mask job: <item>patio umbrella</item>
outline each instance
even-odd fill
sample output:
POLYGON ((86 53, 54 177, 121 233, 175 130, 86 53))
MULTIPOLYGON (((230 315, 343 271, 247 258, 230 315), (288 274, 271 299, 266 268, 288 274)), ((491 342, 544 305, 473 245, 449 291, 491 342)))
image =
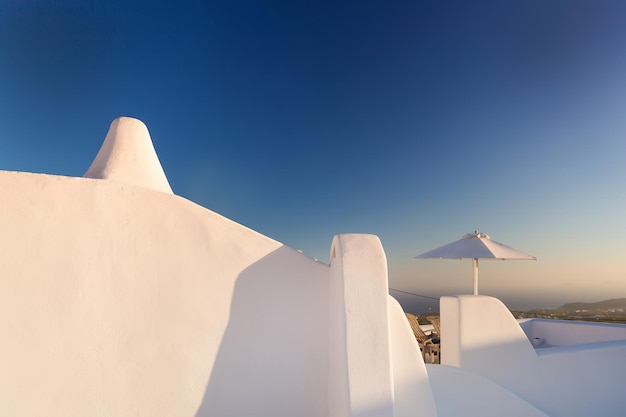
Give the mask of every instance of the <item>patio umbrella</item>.
POLYGON ((478 295, 478 259, 499 260, 536 260, 537 258, 493 240, 486 234, 476 231, 462 237, 461 239, 414 257, 418 259, 473 259, 474 285, 474 295, 478 295))

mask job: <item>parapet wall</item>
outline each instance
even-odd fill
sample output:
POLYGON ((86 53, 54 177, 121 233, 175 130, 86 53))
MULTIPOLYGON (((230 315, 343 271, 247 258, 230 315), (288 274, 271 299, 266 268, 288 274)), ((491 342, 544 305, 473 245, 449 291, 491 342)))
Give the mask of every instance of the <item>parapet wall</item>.
POLYGON ((106 140, 84 178, 78 178, 0 171, 0 215, 0 334, 0 416, 100 416, 358 417, 436 416, 425 366, 400 306, 388 296, 386 257, 378 237, 370 235, 338 235, 333 239, 329 266, 173 194, 144 124, 135 119, 123 118, 113 121, 106 140))
POLYGON ((72 416, 101 415, 192 416, 197 415, 318 416, 327 414, 328 314, 328 266, 177 196, 109 181, 0 171, 0 186, 5 197, 0 201, 0 241, 4 250, 0 251, 0 329, 4 341, 0 347, 0 416, 72 416))
POLYGON ((570 346, 584 344, 622 340, 626 340, 626 326, 621 324, 549 319, 542 319, 534 318, 523 321, 520 325, 530 340, 535 342, 538 347, 551 347, 570 346))
POLYGON ((626 408, 626 397, 621 394, 621 381, 626 369, 626 340, 602 341, 567 347, 542 347, 535 349, 524 331, 505 306, 497 299, 485 296, 467 296, 441 297, 442 355, 442 363, 461 368, 466 371, 472 372, 496 383, 553 417, 613 416, 626 408))
POLYGON ((0 332, 4 335, 0 350, 0 415, 13 416, 207 416, 411 416, 419 409, 434 411, 426 371, 400 307, 389 303, 385 254, 377 237, 369 235, 337 235, 332 243, 330 267, 178 196, 113 181, 0 171, 0 186, 5 196, 0 203, 0 241, 4 250, 0 252, 0 332))
POLYGON ((331 300, 330 307, 331 324, 329 390, 330 408, 337 413, 332 416, 343 417, 354 416, 392 417, 394 407, 389 325, 387 297, 381 295, 387 293, 387 268, 386 259, 379 239, 372 235, 337 235, 333 240, 331 248, 330 271, 331 300))

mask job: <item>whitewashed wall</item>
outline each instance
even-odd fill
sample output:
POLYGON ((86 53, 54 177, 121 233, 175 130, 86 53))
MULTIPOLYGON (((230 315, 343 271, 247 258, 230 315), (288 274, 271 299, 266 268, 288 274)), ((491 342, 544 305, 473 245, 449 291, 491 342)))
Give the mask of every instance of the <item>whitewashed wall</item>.
POLYGON ((235 416, 301 417, 338 416, 384 416, 435 415, 424 364, 420 363, 414 340, 399 305, 388 302, 386 259, 379 239, 369 235, 338 235, 332 242, 330 267, 172 193, 144 125, 135 119, 115 120, 98 156, 84 178, 0 171, 0 245, 0 371, 0 416, 235 416))
POLYGON ((137 415, 161 416, 206 415, 308 415, 326 415, 326 378, 327 346, 328 297, 327 266, 179 197, 112 182, 21 173, 1 172, 0 187, 9 198, 1 199, 0 304, 0 370, 0 416, 137 415))
POLYGON ((520 325, 530 340, 535 342, 539 347, 564 346, 620 340, 626 340, 626 325, 610 323, 577 321, 548 319, 529 319, 520 323, 520 325))
POLYGON ((606 341, 594 344, 572 345, 561 347, 535 349, 521 327, 503 304, 495 298, 484 296, 441 297, 442 362, 482 376, 500 385, 553 417, 613 416, 622 414, 626 407, 626 397, 621 394, 621 382, 626 371, 626 340, 606 341))
POLYGON ((331 304, 332 327, 329 384, 330 409, 335 410, 332 416, 392 417, 394 409, 389 324, 386 292, 388 287, 387 280, 386 258, 379 239, 372 235, 339 235, 334 238, 331 248, 330 267, 331 291, 336 293, 331 304))
MULTIPOLYGON (((416 340, 407 320, 405 314, 400 305, 393 297, 389 296, 388 301, 391 343, 395 417, 431 417, 438 416, 431 386, 431 381, 416 340)), ((438 417, 446 417, 445 413, 438 417)))

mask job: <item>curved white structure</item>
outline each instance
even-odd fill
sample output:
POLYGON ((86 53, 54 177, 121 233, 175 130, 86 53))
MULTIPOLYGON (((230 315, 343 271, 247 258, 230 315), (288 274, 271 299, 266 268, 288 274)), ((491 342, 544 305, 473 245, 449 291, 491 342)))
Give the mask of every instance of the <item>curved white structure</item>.
POLYGON ((548 325, 545 320, 528 320, 520 326, 503 303, 493 297, 461 295, 441 298, 441 320, 442 332, 445 343, 442 347, 442 363, 480 376, 511 392, 553 417, 614 416, 623 415, 626 410, 626 397, 620 393, 621 382, 626 371, 626 326, 613 324, 598 324, 551 320, 548 325), (543 341, 535 347, 531 341, 536 338, 543 341))
MULTIPOLYGON (((172 194, 144 125, 137 120, 124 118, 114 121, 100 152, 84 178, 0 171, 0 232, 0 416, 105 416, 354 417, 541 416, 612 415, 611 410, 625 410, 626 402, 609 383, 624 374, 625 343, 618 341, 605 342, 593 359, 583 347, 572 353, 538 355, 521 327, 491 297, 447 298, 442 301, 442 360, 449 365, 425 365, 400 305, 388 295, 386 256, 378 237, 370 235, 336 235, 331 242, 329 266, 187 200, 172 194), (561 370, 578 366, 598 383, 603 372, 613 372, 584 407, 582 395, 564 406, 566 390, 557 390, 561 370), (516 377, 528 368, 538 372, 545 367, 546 382, 516 377), (477 331, 489 332, 490 337, 476 338, 477 331), (505 366, 509 352, 515 361, 505 366)), ((526 325, 528 332, 544 332, 543 327, 526 325)), ((579 395, 574 384, 562 385, 579 395)))
POLYGON ((147 127, 140 120, 127 117, 119 117, 112 122, 103 144, 90 167, 83 176, 87 178, 106 179, 139 186, 171 194, 172 190, 164 172, 152 143, 147 127))

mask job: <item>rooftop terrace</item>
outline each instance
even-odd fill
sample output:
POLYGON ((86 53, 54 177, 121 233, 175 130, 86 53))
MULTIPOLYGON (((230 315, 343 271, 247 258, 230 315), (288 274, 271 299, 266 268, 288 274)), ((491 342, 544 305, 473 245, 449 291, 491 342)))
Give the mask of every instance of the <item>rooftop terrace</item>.
POLYGON ((626 370, 626 330, 624 326, 537 320, 517 321, 499 300, 486 296, 461 295, 441 298, 441 365, 426 365, 401 306, 389 295, 385 252, 377 236, 360 234, 336 235, 329 241, 330 264, 325 264, 172 193, 142 123, 132 118, 116 121, 86 178, 1 171, 0 183, 4 196, 0 205, 0 295, 0 331, 4 336, 0 351, 0 416, 265 416, 269 417, 540 416, 562 417, 622 415, 626 409, 626 396, 621 394, 621 382, 626 370))

